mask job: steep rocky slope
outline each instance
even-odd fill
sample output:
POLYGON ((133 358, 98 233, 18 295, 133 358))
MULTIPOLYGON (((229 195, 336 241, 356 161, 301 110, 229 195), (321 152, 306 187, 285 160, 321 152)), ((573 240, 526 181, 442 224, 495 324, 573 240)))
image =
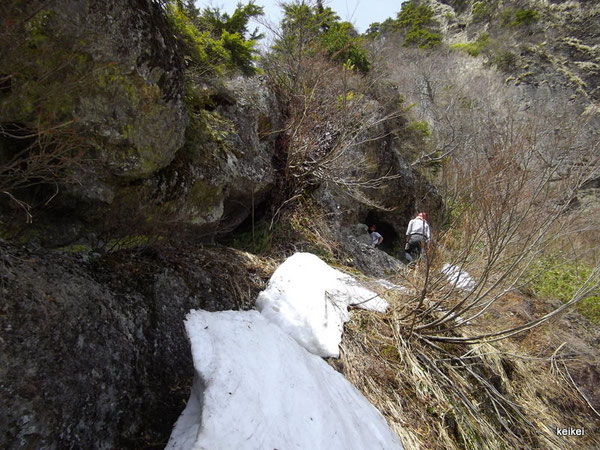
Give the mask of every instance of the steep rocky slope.
POLYGON ((2 338, 0 344, 2 407, 0 415, 0 444, 5 448, 163 448, 189 393, 193 374, 189 345, 184 333, 183 320, 190 309, 218 310, 250 308, 269 275, 271 263, 243 253, 225 249, 179 248, 176 252, 168 251, 99 256, 69 255, 41 250, 16 248, 0 241, 0 292, 2 296, 0 323, 2 338))
MULTIPOLYGON (((216 234, 234 234, 238 226, 277 206, 270 201, 276 197, 286 148, 279 142, 286 112, 265 77, 194 80, 186 79, 182 50, 160 2, 145 0, 76 2, 67 0, 26 3, 14 0, 0 6, 4 18, 0 36, 0 168, 17 180, 22 173, 29 177, 27 185, 0 185, 0 248, 1 396, 5 399, 0 418, 0 446, 7 448, 162 448, 189 392, 192 374, 188 344, 183 332, 183 316, 192 308, 216 310, 249 308, 273 267, 271 261, 221 247, 194 247, 189 242, 212 240, 216 234), (52 171, 18 172, 32 162, 30 156, 39 155, 52 171), (144 250, 113 251, 141 243, 144 250), (68 151, 57 153, 64 142, 68 151)), ((366 246, 364 229, 353 238, 356 223, 370 221, 387 227, 389 241, 399 240, 406 222, 417 206, 439 207, 439 197, 431 184, 408 165, 402 154, 399 137, 378 129, 353 151, 369 155, 377 174, 397 174, 387 189, 373 190, 370 195, 384 210, 324 184, 315 188, 310 198, 328 218, 326 227, 356 260, 347 262, 370 273, 383 274, 398 270, 400 263, 386 254, 366 246)))
MULTIPOLYGON (((0 196, 0 207, 4 216, 3 236, 16 236, 12 224, 30 217, 22 209, 32 207, 36 220, 17 231, 23 241, 35 238, 45 246, 57 247, 74 244, 103 249, 112 239, 135 235, 171 235, 173 224, 191 230, 200 238, 233 231, 260 206, 265 210, 280 177, 285 150, 279 141, 284 127, 284 109, 265 77, 222 79, 185 79, 180 46, 159 2, 132 0, 126 3, 92 2, 83 6, 70 1, 34 2, 24 7, 14 0, 2 8, 10 19, 5 23, 1 37, 5 81, 0 90, 0 125, 8 132, 0 134, 0 162, 18 167, 18 155, 32 151, 42 153, 41 167, 32 172, 12 170, 13 184, 0 185, 9 194, 0 196), (39 150, 36 141, 23 140, 22 134, 50 141, 39 150), (62 146, 67 148, 66 153, 56 153, 62 146), (65 135, 52 132, 65 129, 65 135), (20 187, 24 176, 29 181, 20 187)), ((355 146, 354 152, 367 155, 377 169, 372 176, 388 173, 399 175, 387 188, 373 191, 373 200, 393 212, 387 213, 324 185, 323 204, 336 213, 341 207, 357 212, 343 218, 346 224, 373 220, 387 223, 398 234, 416 207, 431 206, 432 211, 440 205, 432 186, 408 166, 401 153, 398 138, 379 128, 365 138, 365 145, 355 146)))
MULTIPOLYGON (((192 373, 189 349, 183 330, 183 317, 192 307, 206 310, 249 309, 275 267, 275 261, 214 244, 215 240, 235 246, 245 237, 258 254, 258 240, 272 241, 271 256, 281 258, 299 250, 316 252, 334 264, 380 278, 393 276, 419 287, 418 271, 405 272, 397 259, 407 222, 418 209, 427 209, 438 231, 444 218, 442 199, 433 182, 435 166, 427 176, 415 169, 411 155, 422 151, 436 135, 410 114, 418 111, 385 82, 378 93, 333 92, 330 112, 353 98, 361 98, 365 116, 375 124, 358 135, 343 157, 369 162, 359 167, 334 163, 335 174, 387 178, 384 185, 359 192, 329 181, 311 182, 292 198, 285 189, 289 109, 267 77, 188 77, 181 45, 160 1, 144 0, 78 2, 66 0, 24 2, 13 0, 2 5, 0 44, 0 166, 28 167, 39 137, 50 139, 50 151, 66 137, 76 159, 52 172, 33 173, 28 187, 0 186, 0 394, 4 403, 0 414, 1 448, 162 448, 188 394, 192 373), (376 224, 385 237, 384 252, 370 247, 364 224, 376 224), (385 122, 387 99, 403 112, 385 122)), ((504 70, 508 82, 521 88, 521 96, 567 94, 582 109, 598 100, 597 7, 588 2, 481 2, 429 0, 449 44, 475 42, 487 33, 479 61, 460 70, 493 64, 504 70), (518 9, 536 10, 539 20, 515 24, 518 9)), ((333 147, 339 127, 325 115, 314 114, 314 134, 299 138, 317 143, 314 153, 322 155, 333 147)), ((391 369, 382 362, 381 354, 398 364, 398 329, 393 329, 391 342, 363 366, 385 381, 391 369)), ((596 403, 588 384, 596 382, 598 374, 590 364, 573 374, 596 403)), ((457 443, 465 444, 451 413, 438 421, 457 443)), ((416 287, 410 296, 405 291, 395 300, 404 320, 407 302, 420 302, 416 287)), ((595 358, 594 338, 587 336, 576 353, 595 358)), ((374 323, 357 318, 357 343, 364 347, 365 326, 374 323)), ((473 128, 478 135, 484 118, 476 119, 473 128)), ((391 326, 397 323, 386 316, 380 325, 391 326)), ((430 409, 418 402, 424 416, 430 409)), ((45 162, 55 164, 53 153, 45 162)))
POLYGON ((434 10, 445 40, 448 44, 477 44, 469 50, 479 53, 488 62, 497 66, 506 72, 509 83, 523 86, 526 95, 532 94, 528 87, 547 87, 552 95, 562 94, 563 89, 570 93, 571 99, 580 102, 584 108, 596 104, 600 98, 600 7, 596 2, 580 1, 505 0, 501 1, 423 0, 418 3, 430 6, 434 10))

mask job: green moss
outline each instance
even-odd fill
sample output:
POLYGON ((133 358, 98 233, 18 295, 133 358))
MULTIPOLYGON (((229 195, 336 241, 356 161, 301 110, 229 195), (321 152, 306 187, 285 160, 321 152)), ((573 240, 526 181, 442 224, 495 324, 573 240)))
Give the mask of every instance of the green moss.
POLYGON ((476 41, 468 43, 459 43, 451 45, 451 48, 454 49, 463 51, 467 53, 471 56, 476 57, 485 49, 490 45, 490 38, 488 33, 482 33, 476 41))
POLYGON ((518 9, 515 13, 514 19, 510 25, 517 26, 524 26, 531 25, 538 22, 539 18, 538 12, 532 9, 518 9))
POLYGON ((16 11, 12 21, 17 24, 0 34, 0 46, 3 50, 2 57, 2 71, 6 74, 11 74, 11 89, 5 91, 0 106, 0 117, 5 121, 19 122, 27 127, 45 129, 50 129, 59 123, 73 120, 75 108, 83 92, 87 91, 93 78, 93 64, 89 56, 78 50, 77 44, 63 41, 60 35, 53 31, 52 25, 55 15, 51 11, 41 10, 32 15, 25 7, 22 11, 16 11))
POLYGON ((224 209, 223 200, 222 186, 216 185, 204 180, 196 180, 192 186, 185 205, 186 211, 182 211, 183 215, 188 215, 189 222, 199 225, 206 223, 214 222, 218 220, 222 217, 224 209))
POLYGON ((130 249, 135 248, 144 247, 154 240, 160 240, 161 238, 157 236, 135 235, 130 235, 122 237, 110 239, 106 245, 106 249, 109 251, 116 251, 130 249))
POLYGON ((91 247, 81 244, 72 244, 74 245, 65 246, 57 248, 56 250, 61 251, 67 253, 87 253, 92 251, 91 247))
POLYGON ((107 91, 116 94, 115 97, 120 98, 124 95, 130 103, 136 104, 140 101, 140 97, 136 83, 133 76, 129 74, 126 74, 123 68, 115 64, 112 64, 97 72, 97 81, 98 85, 103 91, 107 91))
POLYGON ((384 359, 389 361, 393 361, 396 362, 400 360, 400 354, 396 346, 392 345, 385 345, 381 350, 381 354, 384 359))
MULTIPOLYGON (((585 282, 591 274, 593 270, 591 266, 564 258, 559 256, 559 257, 548 258, 539 260, 532 270, 530 276, 530 285, 534 293, 539 296, 555 298, 567 303, 585 282)), ((593 322, 600 325, 600 294, 588 298, 577 304, 577 310, 593 322)))
POLYGON ((497 5, 495 1, 488 0, 485 0, 477 2, 473 5, 472 16, 474 22, 482 22, 491 20, 493 16, 496 9, 497 5))
POLYGON ((48 25, 49 21, 53 14, 50 10, 41 10, 34 15, 31 19, 26 22, 25 27, 26 34, 25 39, 30 46, 38 46, 48 39, 48 32, 49 34, 48 25))

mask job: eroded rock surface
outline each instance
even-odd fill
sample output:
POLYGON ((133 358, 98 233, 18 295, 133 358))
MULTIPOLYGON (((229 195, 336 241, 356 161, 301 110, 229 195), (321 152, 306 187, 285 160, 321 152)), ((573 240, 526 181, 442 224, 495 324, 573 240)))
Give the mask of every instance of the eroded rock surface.
POLYGON ((249 308, 268 276, 255 258, 243 253, 217 248, 154 252, 143 254, 123 253, 106 256, 70 255, 47 251, 18 248, 0 242, 0 330, 0 395, 4 401, 0 413, 0 447, 8 449, 27 448, 47 449, 74 448, 162 448, 166 443, 173 424, 183 409, 193 377, 189 346, 184 332, 183 319, 190 309, 216 310, 249 308))

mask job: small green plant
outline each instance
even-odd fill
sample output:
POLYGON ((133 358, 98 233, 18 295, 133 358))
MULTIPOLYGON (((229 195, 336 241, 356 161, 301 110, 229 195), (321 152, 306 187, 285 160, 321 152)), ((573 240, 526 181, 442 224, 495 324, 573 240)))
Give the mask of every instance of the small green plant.
POLYGON ((391 360, 394 361, 399 361, 400 359, 400 354, 396 346, 394 345, 389 345, 389 344, 384 346, 381 350, 381 354, 383 358, 387 361, 391 360))
POLYGON ((473 7, 473 22, 477 23, 491 20, 495 11, 496 7, 496 2, 486 0, 475 3, 473 7))
POLYGON ((508 72, 515 68, 517 61, 517 55, 509 51, 501 51, 492 58, 492 64, 496 66, 499 69, 505 72, 508 72))
POLYGON ((429 125, 427 121, 415 121, 410 123, 407 127, 408 132, 409 131, 414 131, 421 134, 426 137, 430 136, 431 132, 429 128, 429 125))
POLYGON ((530 9, 520 9, 515 12, 515 17, 511 24, 511 25, 516 26, 525 26, 534 24, 539 21, 539 15, 537 11, 530 9))
POLYGON ((508 7, 503 9, 502 9, 500 13, 500 25, 504 27, 510 26, 511 22, 513 21, 514 13, 515 12, 513 8, 508 7))
MULTIPOLYGON (((580 263, 562 258, 548 258, 538 261, 532 271, 530 285, 534 293, 539 296, 555 298, 565 302, 569 301, 588 278, 592 272, 592 268, 586 264, 580 263)), ((600 295, 596 295, 583 300, 577 305, 578 311, 596 324, 600 324, 600 295)))
POLYGON ((535 24, 539 21, 539 14, 536 10, 530 9, 519 9, 515 10, 512 8, 506 8, 501 11, 500 16, 500 22, 501 26, 508 27, 524 27, 535 24))
POLYGON ((490 42, 489 34, 483 32, 476 41, 468 43, 459 43, 451 45, 452 49, 460 50, 465 52, 471 56, 476 57, 485 49, 489 46, 490 42))

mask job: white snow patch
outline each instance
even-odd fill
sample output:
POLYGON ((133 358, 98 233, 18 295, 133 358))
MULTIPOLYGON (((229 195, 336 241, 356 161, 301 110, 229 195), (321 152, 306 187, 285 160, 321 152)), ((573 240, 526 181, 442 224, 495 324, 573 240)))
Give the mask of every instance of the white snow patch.
POLYGON ((449 264, 445 264, 443 267, 441 272, 446 275, 447 279, 450 284, 454 285, 460 289, 471 291, 475 288, 476 284, 474 279, 464 270, 462 270, 456 266, 449 264))
POLYGON ((354 278, 331 267, 311 253, 296 253, 279 266, 272 276, 266 289, 259 294, 256 304, 257 309, 270 321, 276 324, 310 352, 323 357, 338 357, 344 322, 349 320, 348 306, 352 304, 371 311, 385 312, 389 306, 387 302, 372 291, 361 286, 354 278))
POLYGON ((397 285, 385 279, 378 279, 376 282, 387 290, 392 291, 397 291, 402 293, 411 295, 414 294, 414 290, 412 290, 406 287, 401 285, 397 285))
POLYGON ((194 449, 247 450, 262 449, 403 449, 399 439, 376 409, 341 375, 320 358, 306 351, 274 324, 270 323, 256 311, 240 312, 229 311, 213 313, 192 310, 188 315, 185 324, 191 344, 196 376, 189 402, 176 424, 166 448, 183 450, 194 449))

